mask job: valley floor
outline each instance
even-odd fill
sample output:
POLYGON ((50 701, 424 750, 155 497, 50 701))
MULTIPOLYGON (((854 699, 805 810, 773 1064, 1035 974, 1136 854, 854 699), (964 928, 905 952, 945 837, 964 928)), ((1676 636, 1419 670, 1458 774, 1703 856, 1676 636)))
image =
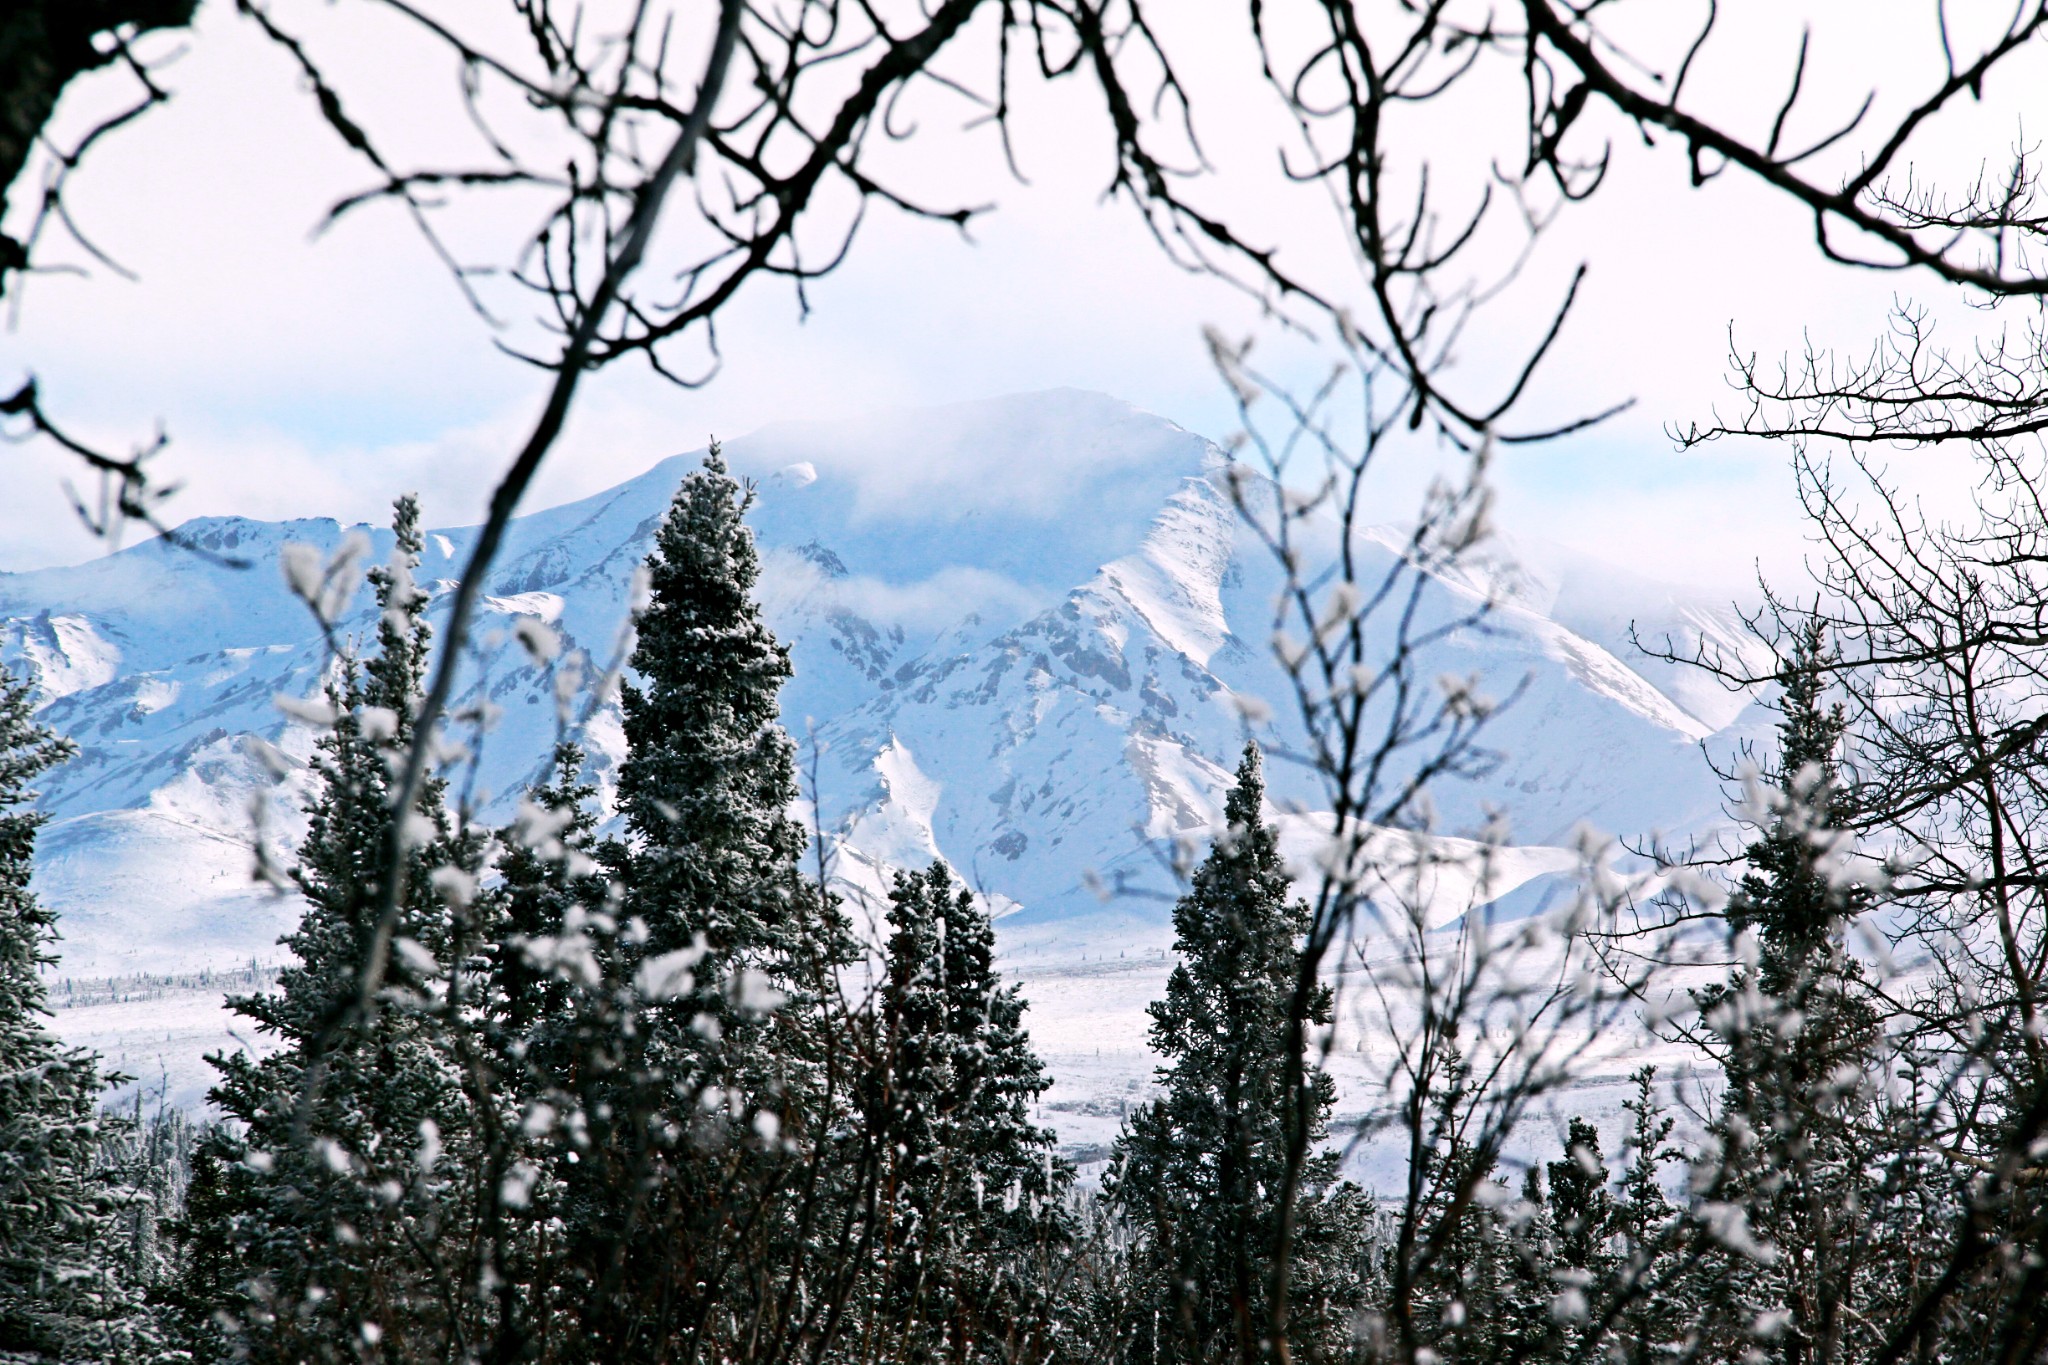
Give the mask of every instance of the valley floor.
MULTIPOLYGON (((1171 930, 1146 916, 1105 915, 1101 921, 1016 927, 1004 933, 1003 970, 1022 985, 1031 1005, 1026 1023, 1054 1081, 1037 1111, 1090 1183, 1099 1178, 1126 1115, 1155 1089, 1147 1006, 1162 995, 1171 964, 1171 930)), ((98 1051, 106 1067, 132 1077, 113 1097, 118 1107, 202 1109, 215 1074, 204 1058, 212 1052, 265 1051, 268 1043, 225 1007, 225 995, 268 984, 273 972, 260 971, 198 977, 135 977, 67 982, 53 993, 54 1026, 67 1042, 98 1051)), ((1649 1036, 1631 1016, 1559 1041, 1579 1051, 1572 1065, 1573 1080, 1529 1113, 1507 1153, 1508 1162, 1557 1160, 1569 1117, 1586 1116, 1599 1127, 1609 1157, 1619 1150, 1632 1072, 1648 1063, 1659 1067, 1660 1092, 1700 1097, 1704 1081, 1683 1049, 1649 1036)), ((1370 997, 1348 980, 1339 1004, 1339 1030, 1326 1063, 1339 1084, 1333 1140, 1350 1148, 1347 1171, 1370 1189, 1395 1191, 1406 1177, 1403 1135, 1369 1123, 1382 1106, 1393 1047, 1384 1019, 1361 1008, 1370 997)))
POLYGON ((63 994, 55 995, 53 1026, 65 1042, 99 1052, 103 1069, 132 1078, 113 1093, 111 1107, 128 1108, 140 1100, 145 1113, 160 1106, 192 1112, 202 1110, 216 1074, 205 1058, 210 1054, 248 1050, 260 1054, 269 1050, 267 1041, 254 1034, 248 1022, 226 1008, 227 987, 175 981, 154 986, 103 980, 77 984, 111 989, 78 992, 68 1004, 63 994))

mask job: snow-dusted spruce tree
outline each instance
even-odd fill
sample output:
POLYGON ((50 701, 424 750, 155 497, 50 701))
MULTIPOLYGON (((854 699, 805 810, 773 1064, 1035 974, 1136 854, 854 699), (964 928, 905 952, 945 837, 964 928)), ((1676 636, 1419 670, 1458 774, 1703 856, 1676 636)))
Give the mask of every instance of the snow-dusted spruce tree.
MULTIPOLYGON (((1463 1312, 1451 1314, 1454 1323, 1446 1324, 1441 1306, 1435 1306, 1441 1356, 1451 1360, 1499 1358, 1521 1361, 1554 1360, 1562 1346, 1562 1326, 1556 1319, 1557 1236, 1551 1204, 1543 1185, 1541 1166, 1533 1163, 1524 1169, 1519 1202, 1511 1207, 1514 1217, 1501 1219, 1489 1208, 1475 1208, 1467 1218, 1477 1225, 1477 1235, 1464 1233, 1465 1242, 1479 1241, 1481 1254, 1469 1257, 1490 1273, 1487 1259, 1500 1263, 1499 1272, 1461 1278, 1454 1295, 1463 1304, 1463 1312), (1489 1303, 1484 1296, 1488 1281, 1498 1285, 1498 1303, 1489 1303)), ((1505 1190, 1504 1182, 1495 1181, 1495 1190, 1505 1190)))
POLYGON ((1545 1306, 1554 1325, 1551 1352, 1545 1359, 1588 1363, 1604 1357, 1596 1335, 1584 1329, 1612 1297, 1618 1261, 1611 1247, 1617 1214, 1598 1132, 1584 1117, 1574 1116, 1569 1121, 1562 1158, 1545 1164, 1548 1188, 1545 1220, 1551 1232, 1548 1263, 1551 1296, 1545 1306))
MULTIPOLYGON (((1165 1094, 1133 1114, 1115 1147, 1104 1193, 1132 1225, 1134 1274, 1157 1312, 1136 1314, 1134 1360, 1250 1362, 1274 1358, 1268 1333, 1271 1271, 1281 1239, 1278 1200, 1286 1166, 1289 1094, 1286 1039, 1308 909, 1293 897, 1274 828, 1264 823, 1262 762, 1256 746, 1247 745, 1226 803, 1226 826, 1174 910, 1178 963, 1161 998, 1150 1007, 1152 1045, 1166 1063, 1158 1071, 1165 1094)), ((1291 1234, 1289 1343, 1294 1359, 1334 1359, 1348 1349, 1354 1312, 1361 1304, 1366 1205, 1357 1189, 1339 1180, 1335 1153, 1318 1152, 1305 1165, 1291 1234)), ((1325 1134, 1335 1083, 1318 1071, 1304 1096, 1312 1151, 1325 1134)), ((1311 999, 1306 1024, 1328 1026, 1333 999, 1326 986, 1311 999)))
POLYGON ((838 908, 799 871, 808 834, 788 813, 797 796, 793 743, 777 723, 779 690, 792 668, 753 597, 759 557, 744 518, 754 495, 731 476, 715 443, 701 468, 683 479, 648 556, 649 590, 622 704, 627 753, 619 773, 618 808, 627 836, 604 847, 603 859, 622 893, 605 914, 619 923, 620 968, 643 998, 625 1025, 632 1045, 614 1073, 591 1080, 577 1114, 588 1148, 571 1167, 566 1243, 596 1288, 583 1329, 593 1351, 615 1360, 664 1355, 682 1337, 694 1352, 723 1358, 776 1353, 782 1340, 837 1330, 826 1285, 861 1271, 831 1240, 849 1226, 841 1170, 801 1158, 851 1112, 851 1073, 836 1035, 837 968, 853 959, 854 942, 838 908))
POLYGON ((0 667, 0 1352, 62 1360, 129 1359, 147 1344, 138 1293, 118 1275, 123 1227, 117 1216, 119 1196, 99 1158, 115 1121, 100 1114, 105 1082, 95 1053, 64 1046, 46 1027, 46 990, 39 972, 53 960, 57 916, 38 901, 30 886, 35 838, 45 818, 33 808, 32 781, 73 752, 70 744, 36 723, 29 685, 0 667))
POLYGON ((731 1020, 721 989, 742 964, 781 963, 808 951, 817 917, 798 870, 808 835, 788 811, 798 796, 792 740, 778 723, 779 689, 793 672, 788 652, 774 637, 752 595, 759 572, 758 552, 744 518, 755 496, 730 475, 715 441, 700 468, 683 479, 647 559, 649 602, 637 619, 638 639, 622 700, 627 756, 618 777, 618 809, 630 834, 630 910, 646 924, 649 955, 686 947, 700 934, 709 949, 698 970, 695 1003, 731 1020))
POLYGON ((993 927, 973 896, 936 861, 925 873, 897 873, 890 897, 886 974, 881 994, 881 1038, 886 1062, 865 1108, 883 1159, 884 1228, 877 1230, 887 1268, 875 1289, 876 1339, 889 1345, 888 1357, 909 1362, 1046 1360, 1060 1345, 1058 1269, 1075 1229, 1065 1201, 1074 1173, 1057 1153, 1055 1134, 1031 1122, 1030 1107, 1050 1083, 1023 1027, 1024 1002, 1017 986, 1003 987, 993 965, 993 927))
POLYGON ((1669 1344, 1683 1339, 1699 1320, 1698 1308, 1685 1300, 1690 1281, 1681 1270, 1682 1237, 1679 1216, 1664 1188, 1663 1167, 1682 1163, 1685 1157, 1670 1141, 1676 1122, 1660 1105, 1654 1091, 1656 1068, 1646 1066, 1631 1075, 1635 1095, 1622 1103, 1631 1120, 1623 1151, 1623 1168, 1615 1195, 1613 1249, 1619 1260, 1604 1297, 1595 1297, 1594 1308, 1611 1326, 1606 1332, 1630 1365, 1643 1365, 1660 1358, 1669 1344))
POLYGON ((440 1358, 477 1334, 488 1306, 475 1291, 477 1249, 469 1233, 478 1163, 468 1103, 440 1015, 449 956, 468 953, 467 897, 455 890, 477 871, 480 840, 453 828, 439 780, 427 782, 411 815, 418 833, 402 867, 384 865, 393 757, 415 740, 413 720, 432 636, 412 576, 421 548, 416 502, 409 496, 395 504, 393 561, 371 575, 380 614, 374 654, 339 659, 325 692, 334 716, 312 763, 319 785, 293 877, 307 904, 298 928, 283 941, 295 957, 275 992, 236 998, 231 1006, 279 1045, 262 1061, 237 1052, 213 1058, 222 1076, 211 1097, 240 1131, 216 1138, 205 1188, 193 1209, 194 1273, 215 1279, 187 1286, 192 1299, 212 1298, 234 1321, 221 1347, 261 1360, 355 1359, 367 1348, 390 1360, 440 1358), (399 950, 375 1010, 350 1011, 371 940, 381 891, 389 876, 398 878, 399 950))
MULTIPOLYGON (((1869 891, 1829 871, 1842 865, 1837 845, 1850 812, 1840 766, 1846 719, 1844 709, 1826 698, 1832 659, 1822 622, 1807 620, 1779 674, 1778 757, 1768 778, 1769 819, 1744 851, 1746 869, 1726 910, 1732 929, 1754 928, 1762 942, 1759 983, 1773 993, 1794 987, 1800 978, 1831 965, 1822 959, 1840 943, 1843 922, 1869 903, 1869 891)), ((1851 962, 1832 964, 1837 972, 1856 973, 1851 962)))
POLYGON ((1887 1263, 1884 1245, 1905 1229, 1884 1229, 1874 1143, 1881 1022, 1860 968, 1843 943, 1843 922, 1868 903, 1868 894, 1836 873, 1846 809, 1839 764, 1845 716, 1826 699, 1830 658, 1820 624, 1808 621, 1779 675, 1779 753, 1764 794, 1768 807, 1727 910, 1731 928, 1754 935, 1753 961, 1738 967, 1726 984, 1701 993, 1702 1015, 1727 1077, 1708 1155, 1693 1174, 1707 1236, 1693 1292, 1709 1309, 1701 1325, 1730 1350, 1755 1348, 1789 1361, 1842 1359, 1870 1329, 1858 1301, 1887 1263))
POLYGON ((589 1247, 565 1245, 560 1230, 590 1227, 602 1220, 601 1210, 569 1202, 588 1143, 584 1115, 610 1099, 611 1078, 630 1064, 636 1039, 629 1021, 635 998, 622 975, 612 886, 596 861, 597 787, 584 776, 585 755, 574 743, 557 743, 548 773, 528 791, 512 824, 500 832, 495 882, 478 900, 481 947, 489 962, 478 1047, 492 1092, 473 1101, 493 1123, 478 1176, 487 1194, 480 1233, 496 1254, 487 1291, 497 1304, 494 1352, 499 1359, 551 1358, 572 1349, 579 1323, 597 1286, 589 1247))
POLYGON ((1608 1242, 1615 1229, 1616 1208, 1608 1187, 1609 1173, 1604 1160, 1598 1131, 1583 1117, 1573 1116, 1569 1122, 1563 1159, 1547 1163, 1549 1213, 1555 1230, 1557 1261, 1592 1282, 1613 1268, 1608 1242))

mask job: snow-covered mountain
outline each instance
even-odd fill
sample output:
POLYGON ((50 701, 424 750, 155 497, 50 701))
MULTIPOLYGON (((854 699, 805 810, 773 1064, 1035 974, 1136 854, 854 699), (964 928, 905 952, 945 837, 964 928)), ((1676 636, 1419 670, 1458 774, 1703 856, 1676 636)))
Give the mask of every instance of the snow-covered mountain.
MULTIPOLYGON (((1132 932, 1165 919, 1163 845, 1213 825, 1245 730, 1240 696, 1284 697, 1269 647, 1275 567, 1240 525, 1223 486, 1224 453, 1200 437, 1102 395, 1059 390, 846 423, 779 425, 726 446, 727 461, 760 486, 752 522, 764 550, 763 600, 797 662, 783 714, 810 754, 819 819, 848 894, 879 890, 888 868, 943 856, 1006 911, 1009 938, 1132 932), (1149 892, 1103 904, 1104 883, 1149 892)), ((46 720, 79 742, 79 757, 46 781, 40 889, 63 914, 66 974, 187 971, 271 959, 296 907, 250 881, 252 811, 288 842, 304 772, 277 773, 276 751, 302 765, 313 737, 273 701, 315 691, 328 646, 276 567, 288 541, 328 555, 366 535, 370 563, 389 553, 389 533, 333 523, 205 518, 183 528, 198 545, 254 563, 239 570, 152 541, 76 567, 0 576, 0 660, 34 678, 46 720)), ((1487 626, 1447 641, 1431 668, 1520 694, 1489 737, 1506 758, 1490 779, 1437 790, 1443 826, 1456 831, 1504 812, 1519 844, 1514 882, 1564 868, 1560 845, 1581 820, 1620 834, 1698 826, 1719 806, 1698 741, 1754 722, 1740 698, 1635 653, 1628 635, 1734 641, 1736 621, 1723 609, 1553 546, 1504 544, 1471 580, 1438 583, 1433 610, 1454 611, 1513 563, 1511 599, 1487 626)), ((538 617, 600 662, 616 649, 633 573, 678 481, 698 457, 674 456, 607 493, 519 518, 489 585, 488 622, 464 700, 490 699, 504 717, 482 740, 478 779, 490 811, 504 812, 547 750, 558 720, 553 683, 511 636, 520 617, 538 617)), ((444 596, 475 531, 434 531, 419 578, 444 596)), ((601 778, 621 754, 615 715, 600 712, 587 731, 601 778)), ((1275 764, 1275 798, 1320 804, 1307 777, 1275 764)), ((363 636, 374 622, 364 593, 341 630, 363 636)))

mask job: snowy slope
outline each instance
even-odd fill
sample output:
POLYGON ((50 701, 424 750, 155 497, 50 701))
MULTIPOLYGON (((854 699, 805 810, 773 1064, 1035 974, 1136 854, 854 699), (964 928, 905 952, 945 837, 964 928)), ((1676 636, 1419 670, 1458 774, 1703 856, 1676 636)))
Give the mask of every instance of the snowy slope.
MULTIPOLYGON (((1165 852, 1213 826, 1244 731, 1236 695, 1283 696, 1267 646, 1276 571, 1238 522, 1222 486, 1223 453, 1203 439, 1102 395, 1060 390, 838 424, 781 425, 729 444, 726 458, 760 489, 752 520, 764 550, 763 600, 797 661, 784 718, 814 755, 816 809, 845 892, 878 896, 891 867, 944 856, 1009 915, 1005 932, 1015 946, 1156 941, 1172 889, 1165 852), (1095 889, 1107 883, 1133 893, 1105 905, 1095 889)), ((372 564, 389 552, 389 533, 331 523, 204 518, 184 528, 202 546, 255 561, 242 571, 149 542, 81 566, 0 576, 0 660, 36 681, 45 719, 77 740, 81 755, 46 782, 41 889, 64 914, 66 974, 191 971, 269 961, 296 908, 248 881, 252 811, 287 843, 296 829, 311 735, 272 701, 315 691, 327 648, 275 565, 282 545, 296 540, 327 555, 362 534, 372 564), (286 756, 293 769, 278 777, 260 740, 286 756)), ((1719 798, 1696 744, 1747 722, 1741 703, 1632 651, 1627 633, 1734 639, 1730 613, 1553 547, 1512 545, 1469 580, 1436 585, 1428 610, 1453 613, 1487 588, 1478 573, 1512 574, 1511 602, 1488 627, 1448 641, 1431 672, 1479 675, 1496 696, 1522 690, 1490 738, 1506 757, 1492 779, 1437 793, 1446 829, 1471 829, 1501 811, 1528 852, 1492 894, 1567 866, 1554 851, 1582 820, 1622 833, 1693 827, 1713 817, 1719 798)), ((492 700, 504 718, 481 742, 480 789, 489 812, 506 811, 556 734, 554 686, 510 637, 519 617, 539 617, 598 661, 617 647, 631 576, 678 481, 697 458, 677 455, 602 495, 521 517, 490 583, 482 646, 462 701, 492 700)), ((474 529, 434 531, 419 578, 444 600, 474 529)), ((620 756, 616 717, 600 712, 588 731, 601 780, 620 756)), ((1317 809, 1321 795, 1294 770, 1274 765, 1274 799, 1317 809)), ((366 636, 375 624, 364 592, 342 631, 366 636)))

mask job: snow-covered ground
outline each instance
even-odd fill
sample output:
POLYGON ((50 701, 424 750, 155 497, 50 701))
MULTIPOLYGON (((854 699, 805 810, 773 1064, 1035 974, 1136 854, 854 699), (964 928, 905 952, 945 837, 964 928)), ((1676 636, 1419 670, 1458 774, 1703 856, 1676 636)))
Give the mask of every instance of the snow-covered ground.
MULTIPOLYGON (((1147 1005, 1162 995, 1171 964, 1171 934, 1154 932, 1119 950, 1050 949, 1011 954, 1003 964, 1033 1002, 1026 1024, 1055 1081, 1043 1100, 1041 1118, 1059 1132, 1065 1150, 1095 1176, 1128 1111, 1156 1091, 1147 1005)), ((1635 1094, 1632 1075, 1646 1064, 1657 1067, 1657 1095, 1670 1106, 1674 1087, 1696 1099, 1702 1080, 1694 1054, 1650 1031, 1632 1006, 1602 1014, 1598 1030, 1582 1026, 1565 1030, 1557 1046, 1573 1051, 1569 1079, 1531 1107, 1504 1153, 1506 1163, 1558 1160, 1570 1117, 1587 1117, 1601 1131, 1605 1152, 1616 1153, 1630 1119, 1621 1106, 1635 1094)), ((1333 1143, 1352 1148, 1346 1171, 1371 1189, 1397 1190, 1405 1176, 1405 1135, 1379 1125, 1388 1103, 1389 1064, 1396 1044, 1379 1001, 1352 969, 1338 977, 1337 1031, 1323 1064, 1337 1082, 1338 1098, 1331 1133, 1333 1143)), ((1531 954, 1514 975, 1525 982, 1555 971, 1555 954, 1531 954)))
MULTIPOLYGON (((108 992, 105 981, 78 983, 90 987, 90 995, 74 1004, 62 990, 54 996, 53 1027, 66 1042, 99 1052, 104 1069, 132 1078, 109 1094, 109 1105, 124 1109, 140 1094, 145 1112, 162 1105, 194 1113, 202 1111, 217 1074, 205 1059, 211 1054, 248 1051, 261 1056, 271 1045, 226 1008, 227 994, 251 990, 251 983, 199 985, 189 981, 154 983, 118 980, 108 992)), ((254 984, 267 984, 269 973, 262 973, 254 984)))
MULTIPOLYGON (((1156 1091, 1147 1006, 1162 995, 1171 964, 1172 933, 1158 918, 1111 905, 1052 934, 1036 928, 1004 936, 1001 965, 1008 978, 1021 983, 1030 1002, 1026 1025, 1054 1083, 1042 1098, 1038 1118, 1055 1129, 1086 1180, 1097 1179, 1128 1112, 1156 1091)), ((55 994, 54 1027, 68 1042, 98 1050, 108 1067, 134 1077, 111 1098, 125 1108, 140 1093, 145 1110, 161 1104, 198 1112, 215 1075, 205 1059, 209 1053, 268 1050, 268 1043, 225 1007, 224 994, 268 983, 271 972, 242 972, 231 983, 151 980, 75 981, 55 994)), ((1644 1064, 1658 1065, 1661 1094, 1675 1082, 1697 1091, 1692 1059, 1680 1048, 1651 1036, 1631 1010, 1622 1010, 1585 1046, 1584 1032, 1565 1043, 1585 1047, 1573 1063, 1572 1080, 1534 1108, 1506 1151, 1506 1162, 1558 1160, 1569 1117, 1589 1117, 1601 1131, 1606 1152, 1617 1153, 1628 1119, 1621 1104, 1634 1093, 1629 1077, 1644 1064)), ((1353 1147, 1347 1171, 1371 1189, 1398 1191, 1406 1168, 1400 1133, 1360 1127, 1386 1106, 1386 1076, 1393 1045, 1385 1018, 1353 970, 1339 977, 1339 1028, 1325 1063, 1339 1085, 1332 1141, 1353 1147)), ((1516 976, 1530 980, 1555 969, 1554 957, 1532 956, 1516 976)))

